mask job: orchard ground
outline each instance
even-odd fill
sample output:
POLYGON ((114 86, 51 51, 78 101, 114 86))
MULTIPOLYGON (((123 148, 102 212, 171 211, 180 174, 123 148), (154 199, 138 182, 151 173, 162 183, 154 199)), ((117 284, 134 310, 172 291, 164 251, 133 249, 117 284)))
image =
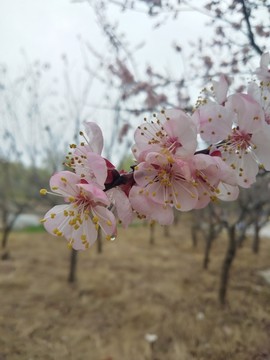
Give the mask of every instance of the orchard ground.
POLYGON ((225 233, 214 243, 209 270, 202 270, 203 250, 203 238, 196 248, 192 247, 188 217, 183 215, 178 225, 170 227, 170 237, 165 237, 163 228, 156 224, 154 245, 149 244, 149 226, 137 225, 125 230, 119 229, 119 236, 115 242, 105 242, 103 254, 97 254, 96 247, 79 254, 77 283, 72 285, 67 283, 68 270, 70 253, 63 238, 55 238, 44 232, 16 232, 12 234, 9 243, 11 259, 0 262, 0 360, 6 360, 196 360, 257 360, 270 358, 270 286, 257 272, 270 268, 270 239, 263 237, 259 256, 251 253, 251 239, 247 240, 238 253, 232 268, 228 294, 228 304, 224 307, 220 306, 217 299, 221 266, 227 243, 225 233), (145 339, 145 334, 157 334, 158 338, 152 347, 145 339))

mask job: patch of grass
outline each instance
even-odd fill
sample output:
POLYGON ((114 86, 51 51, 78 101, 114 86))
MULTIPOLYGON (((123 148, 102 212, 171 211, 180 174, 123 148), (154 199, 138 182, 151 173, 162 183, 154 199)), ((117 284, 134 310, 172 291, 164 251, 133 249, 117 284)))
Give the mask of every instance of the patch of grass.
POLYGON ((28 226, 18 232, 27 233, 38 233, 45 232, 44 226, 42 225, 39 225, 35 226, 28 226))

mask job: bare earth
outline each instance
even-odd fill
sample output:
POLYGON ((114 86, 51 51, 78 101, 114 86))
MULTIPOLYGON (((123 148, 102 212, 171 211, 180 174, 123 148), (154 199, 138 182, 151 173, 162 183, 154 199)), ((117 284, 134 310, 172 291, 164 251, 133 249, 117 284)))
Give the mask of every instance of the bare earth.
POLYGON ((270 239, 263 239, 259 256, 252 254, 249 240, 239 251, 232 270, 227 307, 221 308, 217 300, 220 269, 227 241, 224 234, 214 245, 209 271, 202 271, 203 241, 196 249, 192 249, 189 228, 183 221, 177 226, 170 229, 171 236, 165 238, 161 227, 156 227, 156 242, 154 246, 149 245, 149 228, 142 226, 133 227, 125 231, 120 229, 118 239, 113 242, 104 244, 103 254, 97 254, 95 246, 89 251, 79 254, 78 281, 75 285, 67 284, 67 278, 70 253, 63 238, 55 238, 44 233, 33 234, 14 233, 10 239, 11 260, 0 261, 0 360, 154 360, 227 360, 270 359, 270 285, 258 275, 258 271, 270 268, 270 239), (145 339, 147 333, 156 334, 158 338, 152 348, 145 339))

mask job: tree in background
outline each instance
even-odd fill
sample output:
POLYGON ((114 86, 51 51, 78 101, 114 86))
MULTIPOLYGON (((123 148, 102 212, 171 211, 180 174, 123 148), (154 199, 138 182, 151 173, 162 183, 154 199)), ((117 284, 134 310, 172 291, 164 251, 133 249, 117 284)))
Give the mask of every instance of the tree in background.
MULTIPOLYGON (((1 218, 3 258, 8 258, 8 253, 6 249, 9 235, 12 230, 19 215, 23 213, 34 212, 40 201, 39 189, 44 186, 53 171, 60 170, 63 156, 63 143, 57 129, 57 120, 53 125, 52 113, 55 119, 58 115, 50 99, 55 99, 56 94, 47 74, 50 69, 49 64, 37 62, 29 63, 25 57, 24 69, 18 78, 11 78, 7 68, 2 65, 1 70, 1 89, 0 93, 1 123, 1 141, 2 145, 0 151, 1 170, 0 184, 0 208, 1 218)), ((54 204, 56 200, 48 199, 47 206, 54 204)))
MULTIPOLYGON (((90 42, 86 40, 86 48, 99 59, 104 72, 108 74, 106 78, 111 90, 111 85, 118 91, 121 102, 119 106, 119 114, 137 115, 154 111, 159 107, 178 107, 184 109, 190 109, 190 99, 195 87, 200 88, 205 86, 211 79, 223 73, 230 77, 241 72, 241 76, 250 76, 253 70, 251 66, 257 66, 259 56, 266 50, 266 40, 270 33, 269 22, 270 5, 265 1, 258 1, 234 0, 221 2, 217 1, 202 1, 199 7, 197 1, 146 1, 111 0, 104 2, 89 0, 87 2, 96 14, 97 23, 108 42, 108 48, 112 51, 100 54, 90 42), (151 63, 138 65, 137 53, 144 45, 145 39, 134 46, 130 43, 128 31, 124 34, 120 23, 115 20, 111 20, 110 13, 111 8, 118 8, 121 13, 133 14, 139 24, 141 18, 147 14, 155 29, 164 27, 164 32, 169 21, 177 22, 186 12, 199 13, 206 19, 206 28, 201 31, 207 30, 207 36, 191 42, 186 48, 172 35, 168 39, 175 51, 175 61, 184 64, 182 73, 170 75, 170 69, 161 72, 151 63), (245 74, 241 71, 248 63, 250 67, 245 74), (143 65, 145 70, 144 75, 139 75, 143 65)), ((72 2, 80 3, 85 1, 80 0, 72 2)), ((238 80, 242 81, 240 75, 238 80)), ((237 88, 240 83, 236 83, 237 88)))

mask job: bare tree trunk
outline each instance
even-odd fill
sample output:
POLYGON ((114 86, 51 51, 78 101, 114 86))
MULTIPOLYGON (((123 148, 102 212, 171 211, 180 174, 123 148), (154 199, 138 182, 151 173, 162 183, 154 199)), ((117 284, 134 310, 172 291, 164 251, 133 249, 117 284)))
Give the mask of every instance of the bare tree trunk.
POLYGON ((223 262, 221 275, 220 282, 219 296, 219 300, 222 305, 224 305, 226 301, 226 297, 229 278, 229 274, 234 258, 235 258, 237 246, 236 247, 235 225, 233 225, 228 228, 228 242, 229 240, 227 251, 223 262))
POLYGON ((238 237, 237 243, 239 248, 241 248, 242 247, 244 242, 246 239, 246 228, 241 230, 239 231, 241 231, 239 236, 238 237))
POLYGON ((155 223, 154 222, 150 222, 150 236, 149 241, 150 245, 154 245, 155 241, 154 236, 155 223))
POLYGON ((192 225, 191 229, 191 233, 192 241, 193 248, 196 248, 198 243, 197 230, 198 230, 196 225, 192 225))
POLYGON ((2 235, 2 246, 3 252, 1 256, 1 259, 4 260, 8 260, 10 257, 9 252, 6 248, 8 240, 9 235, 11 230, 10 228, 4 228, 2 235))
POLYGON ((6 260, 10 258, 8 250, 6 249, 7 247, 8 240, 10 233, 12 230, 14 226, 15 222, 18 217, 23 211, 26 206, 27 205, 21 205, 13 216, 12 220, 10 221, 8 221, 8 216, 9 212, 4 210, 3 213, 2 217, 3 225, 3 229, 1 245, 2 245, 3 252, 2 257, 1 255, 2 260, 6 260))
POLYGON ((258 219, 256 219, 254 225, 254 236, 253 240, 252 249, 255 254, 257 254, 259 253, 260 243, 260 238, 259 231, 260 233, 260 228, 259 224, 258 219))
POLYGON ((101 254, 103 250, 102 241, 102 236, 100 228, 98 229, 97 242, 97 253, 100 254, 101 254))
POLYGON ((206 238, 205 248, 203 264, 203 267, 205 270, 209 268, 208 267, 210 260, 210 253, 212 246, 213 241, 215 237, 213 224, 209 224, 209 232, 206 238))
POLYGON ((77 264, 77 260, 78 252, 76 250, 72 249, 71 251, 70 262, 70 269, 68 278, 68 282, 72 283, 76 282, 76 276, 77 264))
POLYGON ((174 225, 177 226, 179 224, 180 216, 180 212, 179 211, 175 211, 174 221, 174 225))
POLYGON ((164 231, 164 237, 170 237, 169 225, 168 227, 168 225, 165 225, 163 229, 164 231))
POLYGON ((7 245, 9 235, 11 230, 10 227, 6 227, 3 229, 2 238, 2 249, 5 249, 7 245))

